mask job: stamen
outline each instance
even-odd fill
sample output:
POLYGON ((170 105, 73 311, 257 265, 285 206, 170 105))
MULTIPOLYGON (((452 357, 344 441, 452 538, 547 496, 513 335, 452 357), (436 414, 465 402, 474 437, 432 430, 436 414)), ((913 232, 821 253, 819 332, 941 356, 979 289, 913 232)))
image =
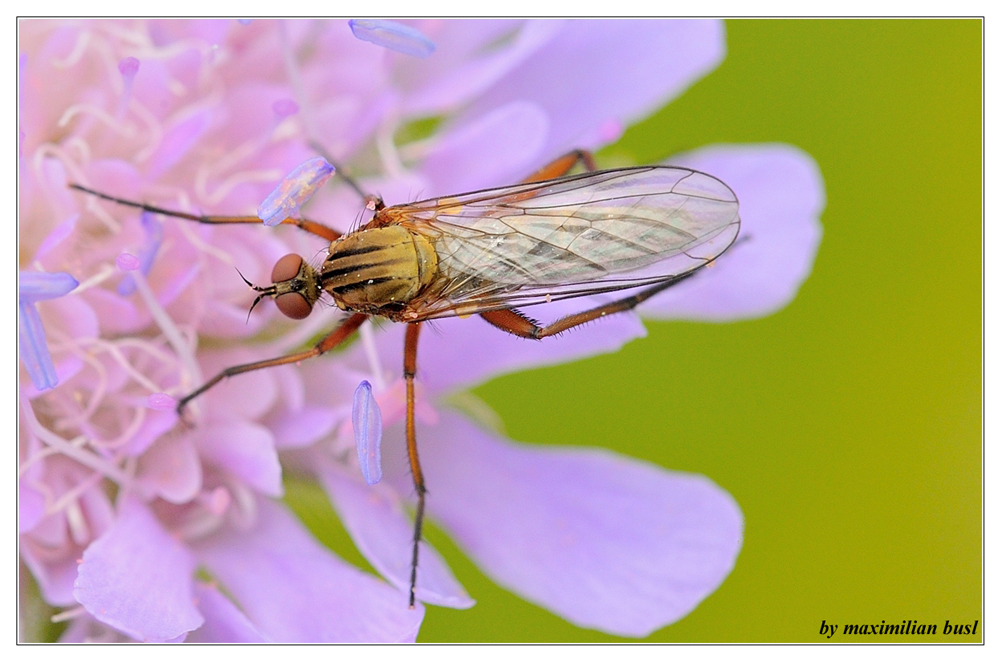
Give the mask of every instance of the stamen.
POLYGON ((284 178, 258 208, 258 217, 268 226, 275 226, 290 217, 298 217, 300 207, 311 198, 314 193, 334 175, 336 169, 324 159, 316 157, 307 161, 296 168, 284 178))
POLYGON ((310 141, 317 141, 319 132, 314 121, 308 94, 306 92, 296 60, 295 50, 292 45, 288 33, 287 24, 281 23, 279 27, 280 48, 286 76, 294 98, 300 108, 300 119, 306 136, 310 141))
POLYGON ((130 125, 123 124, 104 110, 98 107, 88 104, 74 104, 65 110, 57 124, 61 128, 66 126, 78 115, 90 115, 99 121, 115 133, 120 136, 131 139, 135 133, 134 128, 130 125))
POLYGON ((123 488, 132 486, 132 479, 113 463, 58 435, 46 428, 38 421, 30 404, 22 396, 21 407, 23 415, 21 419, 26 422, 31 433, 44 444, 55 449, 65 456, 81 464, 97 471, 123 488))
POLYGON ((417 29, 393 21, 383 20, 350 20, 349 25, 355 37, 362 40, 402 53, 422 58, 428 57, 436 48, 435 43, 425 36, 417 29))
POLYGON ((133 83, 140 64, 138 59, 134 57, 126 57, 119 62, 118 67, 123 79, 123 92, 116 115, 119 118, 123 117, 128 107, 132 95, 133 87, 133 83))
POLYGON ((54 68, 68 68, 74 65, 79 61, 89 44, 92 34, 88 31, 82 31, 77 35, 77 39, 71 51, 64 59, 60 60, 53 57, 50 62, 54 68))
MULTIPOLYGON (((121 349, 128 348, 140 351, 164 365, 173 366, 176 362, 174 358, 161 350, 147 340, 141 340, 119 339, 112 342, 96 339, 83 340, 76 343, 81 351, 81 357, 93 366, 96 371, 103 376, 104 369, 102 363, 96 360, 92 362, 87 357, 106 354, 112 358, 127 375, 141 387, 156 393, 160 387, 131 365, 135 358, 129 359, 122 353, 121 349)), ((98 393, 101 386, 97 386, 93 392, 98 393)))
MULTIPOLYGON (((146 236, 146 240, 137 258, 124 252, 116 261, 119 267, 127 271, 140 270, 143 275, 147 275, 162 243, 163 238, 162 223, 150 213, 145 211, 141 215, 141 222, 146 236), (118 261, 127 255, 131 259, 126 261, 128 265, 133 265, 132 260, 136 260, 137 265, 127 269, 118 261)), ((130 296, 135 290, 135 284, 131 275, 127 275, 118 286, 117 291, 122 296, 130 296)))
MULTIPOLYGON (((68 508, 73 503, 77 502, 78 498, 88 489, 98 484, 105 477, 100 473, 94 472, 65 492, 49 506, 45 509, 47 514, 51 514, 56 513, 68 508)), ((83 542, 87 542, 87 538, 84 538, 83 542)))
POLYGON ((195 382, 202 382, 203 378, 191 347, 173 321, 159 303, 149 286, 140 269, 132 272, 136 288, 146 305, 152 317, 177 355, 183 371, 195 382))
POLYGON ((74 499, 66 503, 64 514, 71 537, 76 544, 82 546, 86 544, 90 539, 90 532, 78 500, 74 499))
POLYGON ((89 615, 83 606, 78 606, 76 607, 67 609, 55 614, 51 616, 50 621, 54 623, 58 623, 70 620, 87 615, 89 615))
POLYGON ((380 409, 373 395, 371 386, 368 381, 362 381, 355 391, 352 412, 352 420, 359 463, 363 477, 370 486, 379 482, 382 477, 380 446, 382 435, 382 421, 380 409))

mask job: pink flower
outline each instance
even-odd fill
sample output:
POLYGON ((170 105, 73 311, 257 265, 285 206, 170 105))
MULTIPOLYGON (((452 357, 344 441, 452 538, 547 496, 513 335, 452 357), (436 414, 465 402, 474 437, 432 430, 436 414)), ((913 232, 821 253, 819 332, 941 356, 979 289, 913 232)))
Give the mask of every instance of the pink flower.
MULTIPOLYGON (((363 327, 360 340, 339 354, 231 378, 194 402, 189 428, 162 401, 188 393, 223 367, 296 351, 336 323, 335 311, 318 311, 302 322, 288 322, 265 303, 246 320, 252 295, 233 268, 253 282, 266 281, 272 264, 288 251, 312 258, 326 246, 293 228, 207 226, 123 208, 68 189, 70 182, 189 213, 254 214, 277 181, 315 154, 308 145, 315 140, 390 204, 514 181, 572 147, 596 148, 616 138, 622 127, 649 114, 719 63, 725 50, 722 26, 709 21, 427 21, 402 28, 387 22, 21 21, 20 267, 25 272, 68 273, 80 286, 37 307, 59 385, 40 391, 24 379, 21 394, 19 513, 21 553, 45 600, 72 622, 63 640, 414 641, 424 610, 406 608, 412 526, 406 509, 412 490, 402 446, 401 326, 363 327), (323 485, 355 542, 382 579, 355 569, 318 544, 280 501, 283 470, 313 476, 323 485), (381 483, 368 487, 360 472, 350 419, 355 389, 370 381, 384 427, 381 483)), ((742 516, 732 497, 704 477, 676 473, 599 450, 520 447, 445 407, 441 397, 505 372, 612 350, 645 332, 635 314, 607 318, 596 328, 535 344, 511 338, 475 319, 442 321, 423 335, 418 353, 418 438, 430 492, 427 511, 495 581, 579 625, 639 637, 683 617, 726 578, 741 545, 742 516)), ((809 156, 785 146, 709 148, 683 157, 683 163, 718 175, 738 193, 748 241, 711 270, 649 302, 646 310, 661 318, 729 319, 766 314, 787 304, 808 272, 818 244, 823 184, 809 156)), ((473 604, 435 550, 423 545, 417 595, 424 602, 463 608, 473 604)), ((303 211, 345 232, 357 221, 364 202, 346 185, 327 185, 303 211)), ((544 305, 546 319, 584 302, 544 305)))

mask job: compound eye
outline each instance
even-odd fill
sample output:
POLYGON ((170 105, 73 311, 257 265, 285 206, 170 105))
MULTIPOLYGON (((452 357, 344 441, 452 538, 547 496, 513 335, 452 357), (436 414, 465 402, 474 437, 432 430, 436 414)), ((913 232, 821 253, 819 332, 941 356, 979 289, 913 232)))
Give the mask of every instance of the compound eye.
MULTIPOLYGON (((311 313, 312 307, 303 295, 297 292, 288 292, 278 295, 275 299, 275 303, 278 309, 287 317, 298 320, 303 319, 311 313)), ((275 270, 278 270, 276 265, 275 270)))
POLYGON ((272 270, 271 278, 273 283, 278 283, 291 280, 299 275, 303 261, 299 255, 293 254, 287 254, 278 260, 272 270))

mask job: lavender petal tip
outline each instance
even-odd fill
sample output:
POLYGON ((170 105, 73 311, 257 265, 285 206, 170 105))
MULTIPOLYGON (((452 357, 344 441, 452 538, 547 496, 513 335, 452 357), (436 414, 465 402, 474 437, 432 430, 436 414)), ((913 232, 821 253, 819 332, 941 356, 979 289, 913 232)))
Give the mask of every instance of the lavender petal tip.
POLYGON ((58 383, 58 379, 51 356, 48 349, 43 326, 39 315, 32 302, 21 299, 19 303, 18 328, 19 338, 19 354, 35 387, 39 390, 46 390, 55 387, 58 383))
POLYGON ((19 272, 18 293, 20 299, 31 302, 59 298, 76 288, 79 284, 77 280, 67 273, 62 272, 56 273, 48 273, 32 271, 19 272))
POLYGON ((353 19, 348 22, 354 36, 359 39, 402 53, 422 58, 428 57, 436 48, 434 42, 414 28, 393 21, 353 19))
POLYGON ((372 393, 372 387, 368 381, 362 381, 356 390, 354 395, 352 413, 352 419, 359 463, 362 474, 367 484, 374 485, 382 479, 381 454, 382 422, 380 409, 372 393))
POLYGON ((335 168, 324 159, 317 157, 307 161, 297 167, 283 179, 258 208, 258 216, 266 226, 275 226, 290 217, 297 217, 301 206, 307 202, 317 190, 331 178, 335 172, 335 168))

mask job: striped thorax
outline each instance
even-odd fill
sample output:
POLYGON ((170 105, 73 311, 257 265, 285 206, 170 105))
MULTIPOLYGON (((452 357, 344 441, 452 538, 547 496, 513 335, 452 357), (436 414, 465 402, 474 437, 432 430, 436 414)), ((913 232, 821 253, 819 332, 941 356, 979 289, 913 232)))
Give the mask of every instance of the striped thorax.
POLYGON ((321 287, 332 296, 337 306, 344 310, 392 317, 416 296, 435 277, 438 262, 435 250, 427 239, 400 226, 391 225, 363 230, 346 235, 331 244, 329 255, 321 268, 319 278, 321 287))

